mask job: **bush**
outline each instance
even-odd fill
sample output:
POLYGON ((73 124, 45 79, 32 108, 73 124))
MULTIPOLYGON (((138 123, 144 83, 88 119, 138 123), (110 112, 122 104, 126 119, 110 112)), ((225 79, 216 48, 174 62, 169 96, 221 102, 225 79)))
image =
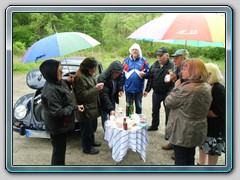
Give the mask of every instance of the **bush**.
POLYGON ((25 43, 18 42, 14 42, 13 45, 13 54, 16 55, 20 55, 20 56, 24 54, 26 52, 25 43))

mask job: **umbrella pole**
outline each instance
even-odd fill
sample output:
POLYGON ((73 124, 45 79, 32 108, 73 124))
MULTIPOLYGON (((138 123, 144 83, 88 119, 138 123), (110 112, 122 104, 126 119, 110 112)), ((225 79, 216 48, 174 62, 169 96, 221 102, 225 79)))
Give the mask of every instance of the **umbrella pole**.
POLYGON ((187 40, 185 41, 184 50, 184 55, 185 59, 186 57, 185 54, 186 56, 185 52, 186 52, 187 40))
POLYGON ((69 72, 70 74, 70 71, 66 58, 64 58, 69 72))
POLYGON ((184 52, 185 52, 187 44, 187 39, 185 42, 184 48, 184 52))

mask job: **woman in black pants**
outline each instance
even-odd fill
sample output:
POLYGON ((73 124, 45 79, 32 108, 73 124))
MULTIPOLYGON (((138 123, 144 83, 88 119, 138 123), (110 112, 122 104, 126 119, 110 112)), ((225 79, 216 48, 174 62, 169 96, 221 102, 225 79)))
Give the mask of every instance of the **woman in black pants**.
POLYGON ((75 105, 73 101, 73 97, 68 85, 62 80, 62 67, 59 61, 54 60, 50 59, 43 62, 40 66, 40 70, 42 74, 46 81, 42 90, 42 102, 44 109, 44 113, 45 127, 46 131, 50 133, 50 136, 53 148, 52 155, 51 165, 65 165, 65 159, 67 139, 67 132, 74 129, 75 121, 75 117, 74 113, 76 110, 81 112, 84 110, 82 105, 75 105))

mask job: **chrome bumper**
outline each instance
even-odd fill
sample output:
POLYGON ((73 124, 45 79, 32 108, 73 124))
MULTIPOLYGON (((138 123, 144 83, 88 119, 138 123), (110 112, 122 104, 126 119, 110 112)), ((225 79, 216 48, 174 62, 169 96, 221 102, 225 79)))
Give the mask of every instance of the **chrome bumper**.
POLYGON ((43 138, 50 138, 50 134, 45 131, 34 130, 26 129, 25 128, 24 133, 21 133, 21 131, 22 131, 20 127, 13 126, 13 131, 16 132, 17 132, 21 135, 25 135, 27 137, 43 138))

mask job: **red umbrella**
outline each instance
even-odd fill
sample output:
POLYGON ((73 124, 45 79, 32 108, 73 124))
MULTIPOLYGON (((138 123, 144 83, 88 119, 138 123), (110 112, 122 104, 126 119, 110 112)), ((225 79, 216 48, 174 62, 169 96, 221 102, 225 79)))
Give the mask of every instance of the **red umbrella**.
POLYGON ((145 24, 132 33, 128 38, 139 40, 144 40, 154 42, 165 42, 175 44, 183 44, 193 46, 210 46, 225 47, 225 15, 222 13, 166 13, 160 17, 153 20, 145 24))

